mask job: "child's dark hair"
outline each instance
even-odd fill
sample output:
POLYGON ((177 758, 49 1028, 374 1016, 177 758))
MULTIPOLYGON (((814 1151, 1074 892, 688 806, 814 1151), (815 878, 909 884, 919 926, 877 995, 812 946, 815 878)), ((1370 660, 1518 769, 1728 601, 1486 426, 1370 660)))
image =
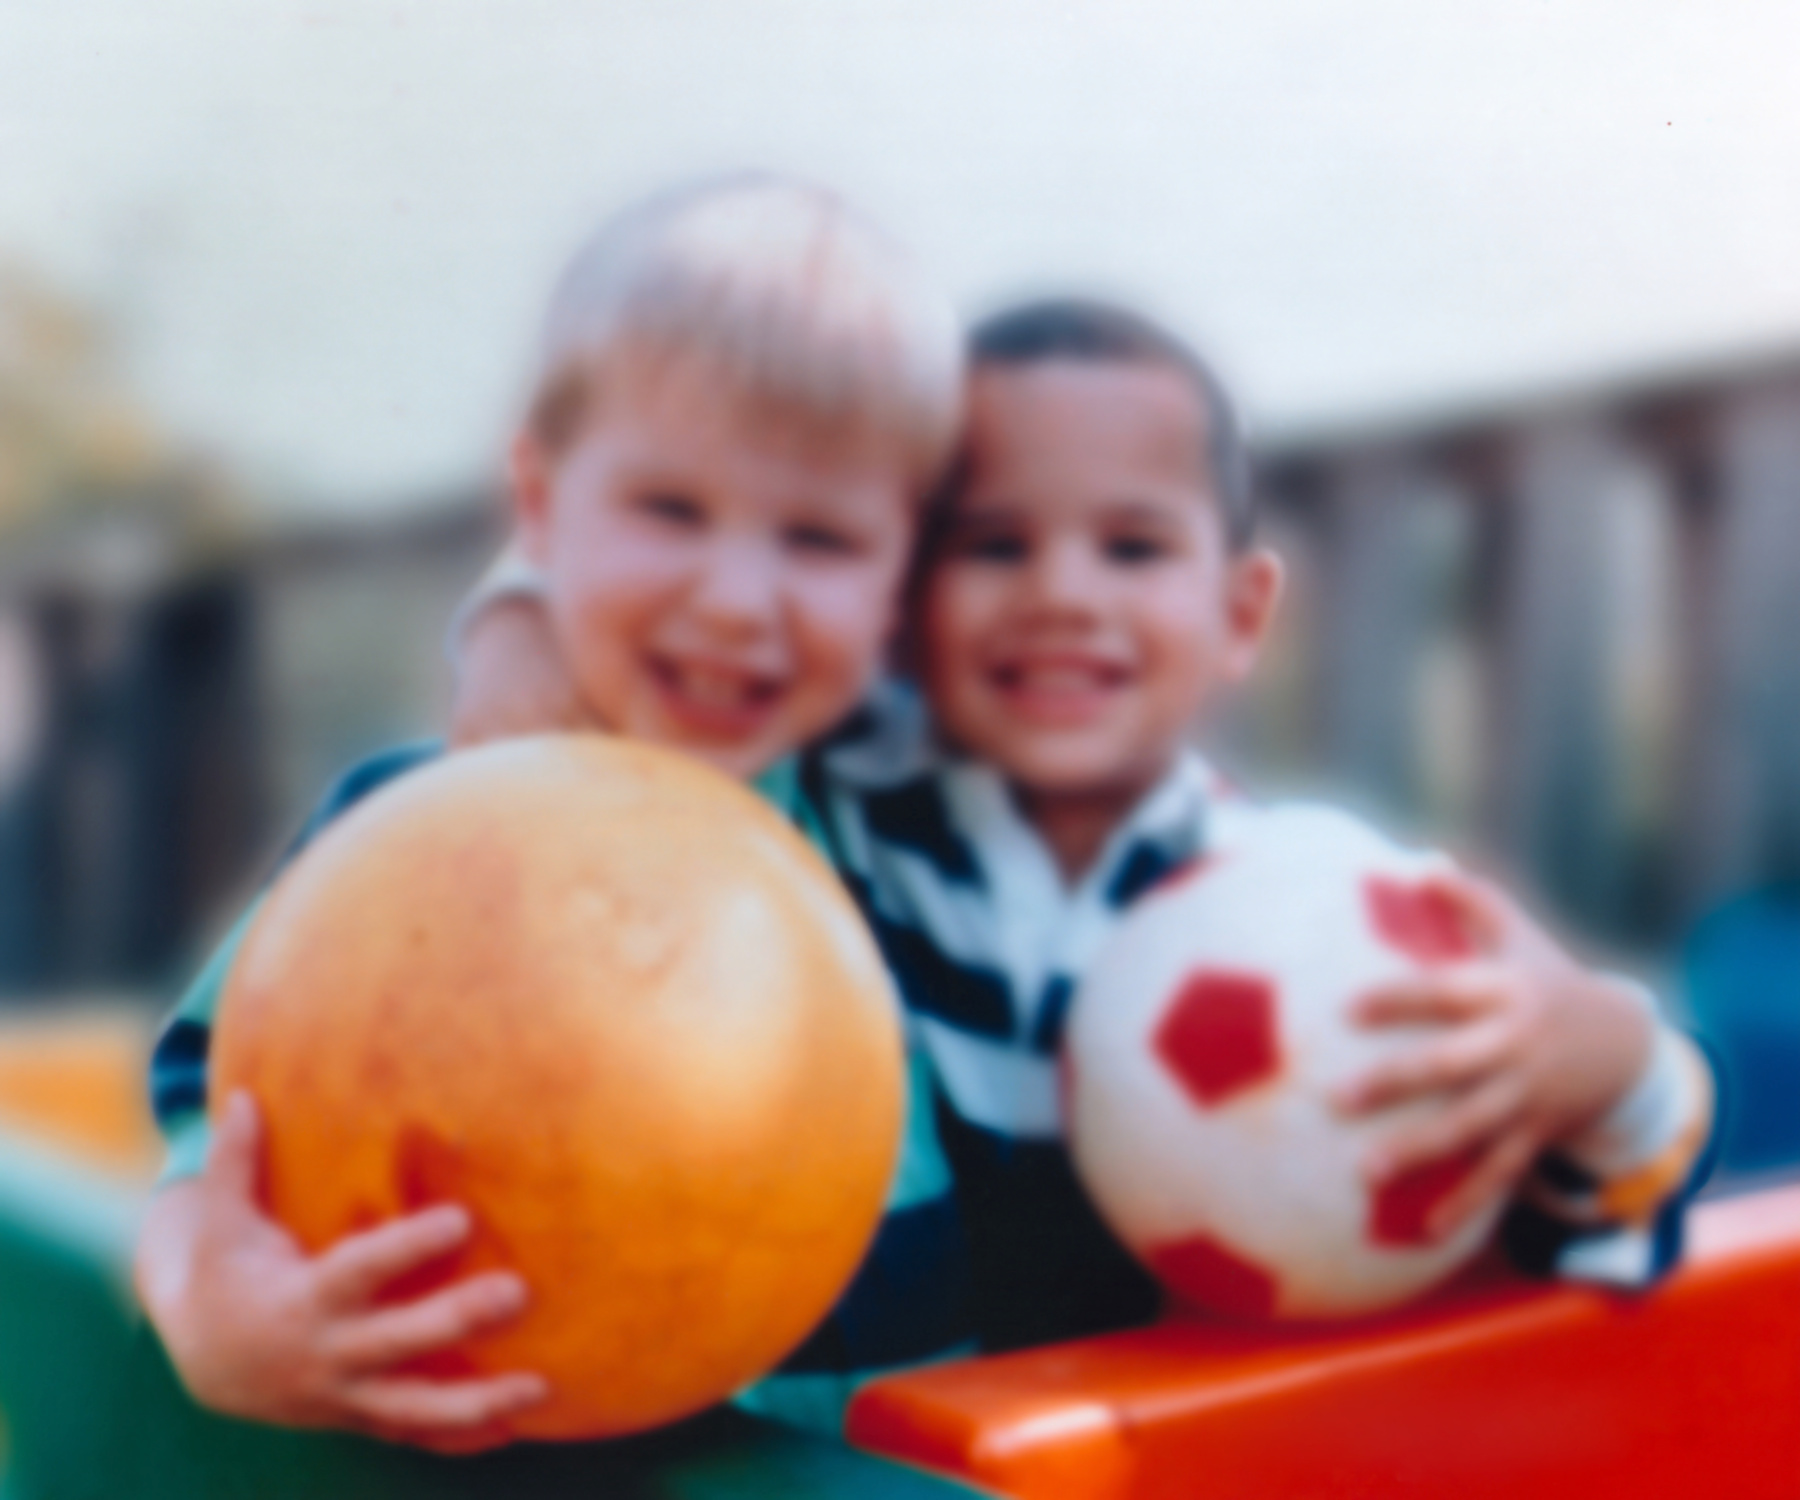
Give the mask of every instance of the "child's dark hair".
POLYGON ((1209 365, 1180 339, 1141 316, 1102 302, 1080 299, 1051 299, 1027 303, 979 322, 970 335, 969 358, 972 372, 984 366, 1023 366, 1051 360, 1111 361, 1164 365, 1187 379, 1198 396, 1206 427, 1202 465, 1214 489, 1229 545, 1236 551, 1248 545, 1254 533, 1255 516, 1252 477, 1241 425, 1229 396, 1209 365))

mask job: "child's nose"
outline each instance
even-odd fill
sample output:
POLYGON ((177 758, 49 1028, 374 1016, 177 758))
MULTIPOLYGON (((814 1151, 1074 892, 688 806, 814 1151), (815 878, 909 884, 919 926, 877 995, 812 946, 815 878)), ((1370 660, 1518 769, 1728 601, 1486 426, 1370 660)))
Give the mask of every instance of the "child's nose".
POLYGON ((1104 579, 1088 549, 1073 541, 1041 548, 1029 573, 1029 598, 1033 607, 1062 614, 1086 614, 1098 608, 1102 601, 1104 579))
POLYGON ((778 612, 780 593, 780 562, 773 549, 755 539, 724 537, 707 549, 689 595, 690 605, 711 627, 737 634, 756 633, 766 628, 778 612))

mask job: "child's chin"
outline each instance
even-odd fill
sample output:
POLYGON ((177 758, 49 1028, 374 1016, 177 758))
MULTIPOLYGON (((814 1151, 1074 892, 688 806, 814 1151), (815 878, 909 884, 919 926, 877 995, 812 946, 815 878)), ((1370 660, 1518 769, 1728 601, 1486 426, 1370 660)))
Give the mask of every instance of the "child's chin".
POLYGON ((669 744, 665 747, 691 756, 731 779, 742 781, 753 780, 767 770, 779 758, 778 754, 762 746, 736 746, 702 743, 669 744))
POLYGON ((691 719, 666 712, 642 717, 623 731, 629 735, 700 761, 734 780, 752 780, 781 758, 786 742, 786 726, 763 724, 741 727, 734 733, 727 726, 696 723, 691 719))
POLYGON ((1111 790, 1122 781, 1119 756, 1080 746, 1061 745, 1050 747, 1036 747, 1013 756, 1001 767, 1009 779, 1032 793, 1044 796, 1076 796, 1111 790))

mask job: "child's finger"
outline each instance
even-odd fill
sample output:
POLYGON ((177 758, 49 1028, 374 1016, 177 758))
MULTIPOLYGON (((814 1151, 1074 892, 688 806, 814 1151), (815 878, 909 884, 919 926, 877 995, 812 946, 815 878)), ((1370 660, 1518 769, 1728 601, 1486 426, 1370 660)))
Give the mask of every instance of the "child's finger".
POLYGON ((461 1428, 446 1432, 422 1432, 367 1423, 365 1431, 388 1442, 403 1443, 418 1447, 442 1456, 462 1457, 504 1446, 514 1440, 514 1435, 503 1423, 491 1423, 472 1428, 461 1428))
POLYGON ((1349 1008, 1352 1023, 1365 1028, 1400 1024, 1455 1023, 1477 1018, 1495 1008, 1504 995, 1504 977, 1491 965, 1470 963, 1399 978, 1364 993, 1349 1008))
POLYGON ((1363 1173, 1371 1184, 1380 1184, 1426 1164, 1465 1154, 1506 1133, 1524 1108, 1525 1092, 1517 1077, 1509 1073, 1495 1078, 1485 1086, 1378 1141, 1363 1158, 1363 1173))
POLYGON ((1441 888, 1449 892, 1458 905, 1466 929, 1480 952, 1492 952, 1502 946, 1513 918, 1514 907, 1505 891, 1497 885, 1459 868, 1441 877, 1441 888))
POLYGON ((245 1090, 236 1090, 229 1097, 219 1119, 209 1150, 204 1175, 209 1184, 247 1201, 254 1200, 260 1171, 261 1132, 259 1115, 253 1097, 245 1090))
POLYGON ((473 1277, 414 1301, 349 1320, 332 1333, 328 1355, 347 1369, 377 1372, 455 1344, 522 1311, 528 1298, 523 1280, 511 1272, 492 1272, 473 1277))
POLYGON ((353 1382, 342 1395, 347 1409, 366 1424, 405 1432, 422 1441, 464 1430, 478 1430, 537 1404, 549 1395, 548 1382, 534 1373, 516 1372, 478 1379, 442 1381, 419 1377, 379 1376, 353 1382))
POLYGON ((457 1205, 444 1203, 347 1237, 325 1251, 316 1262, 320 1293, 329 1308, 344 1309, 365 1306, 389 1281, 458 1247, 467 1237, 472 1226, 468 1211, 457 1205))
POLYGON ((1495 1022, 1468 1024, 1449 1036, 1402 1048, 1333 1091, 1332 1103, 1339 1112, 1351 1116, 1373 1112, 1424 1095, 1464 1088, 1507 1063, 1513 1043, 1512 1028, 1495 1022))
POLYGON ((1432 1210, 1427 1223, 1428 1232, 1434 1240, 1446 1238, 1458 1231, 1470 1218, 1492 1202, 1494 1198, 1509 1191, 1528 1168, 1535 1154, 1535 1139, 1528 1130, 1512 1130, 1500 1138, 1468 1176, 1432 1210))

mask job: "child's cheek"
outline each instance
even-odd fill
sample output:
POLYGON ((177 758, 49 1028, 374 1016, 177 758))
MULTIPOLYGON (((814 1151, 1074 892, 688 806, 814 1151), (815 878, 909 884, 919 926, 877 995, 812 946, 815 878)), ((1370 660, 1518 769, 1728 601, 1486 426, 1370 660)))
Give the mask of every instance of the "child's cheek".
POLYGON ((859 585, 847 581, 816 602, 812 610, 812 649, 808 654, 821 669, 849 692, 857 692, 877 672, 894 614, 894 602, 880 591, 879 580, 865 579, 859 585))
POLYGON ((593 599, 649 594, 677 574, 685 562, 677 542, 628 519, 605 513, 581 517, 562 541, 571 569, 583 593, 593 599))
POLYGON ((947 666, 970 655, 980 643, 985 624, 1004 608, 1005 591, 982 578, 980 571, 950 562, 939 565, 925 592, 920 624, 920 645, 929 660, 947 666))

